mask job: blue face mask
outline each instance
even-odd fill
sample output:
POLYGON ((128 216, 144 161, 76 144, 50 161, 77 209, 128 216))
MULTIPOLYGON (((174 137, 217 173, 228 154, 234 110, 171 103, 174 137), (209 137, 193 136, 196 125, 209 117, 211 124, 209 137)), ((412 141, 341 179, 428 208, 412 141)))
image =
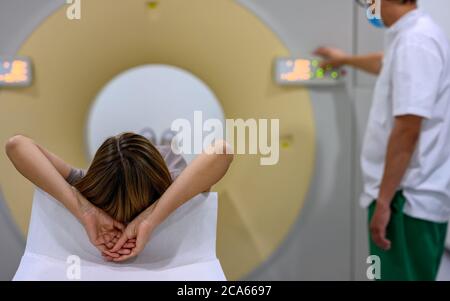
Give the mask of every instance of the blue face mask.
POLYGON ((373 25, 374 27, 378 28, 382 29, 380 28, 385 28, 385 25, 382 19, 380 18, 374 18, 370 19, 368 18, 369 23, 373 25))
POLYGON ((381 14, 381 7, 380 0, 376 0, 376 3, 375 3, 371 5, 367 5, 366 16, 368 20, 368 22, 377 28, 385 28, 385 25, 382 19, 381 14), (373 10, 375 10, 375 14, 374 15, 373 10))

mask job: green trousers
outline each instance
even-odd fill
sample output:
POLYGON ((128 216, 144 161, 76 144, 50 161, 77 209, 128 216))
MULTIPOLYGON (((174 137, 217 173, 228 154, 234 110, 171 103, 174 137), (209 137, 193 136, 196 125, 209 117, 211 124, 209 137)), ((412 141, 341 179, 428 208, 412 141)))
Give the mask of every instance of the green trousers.
MULTIPOLYGON (((391 205, 392 214, 390 222, 387 229, 387 237, 391 242, 391 250, 385 251, 377 247, 370 237, 370 255, 375 255, 379 256, 381 264, 381 281, 433 281, 436 279, 444 249, 447 230, 447 223, 435 223, 410 217, 404 214, 403 210, 406 200, 401 191, 396 193, 391 205)), ((376 207, 376 201, 369 208, 369 224, 376 207)))

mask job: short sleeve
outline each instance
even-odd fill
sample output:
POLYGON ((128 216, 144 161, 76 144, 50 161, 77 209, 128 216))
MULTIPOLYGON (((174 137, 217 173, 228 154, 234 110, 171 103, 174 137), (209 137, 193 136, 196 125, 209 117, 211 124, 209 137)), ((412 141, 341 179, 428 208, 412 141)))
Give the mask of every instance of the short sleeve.
POLYGON ((172 150, 170 146, 169 146, 163 145, 165 146, 157 146, 157 148, 160 153, 165 161, 167 165, 173 181, 174 180, 182 173, 182 172, 187 166, 187 164, 185 160, 182 155, 175 154, 172 150))
POLYGON ((78 169, 72 168, 66 180, 70 185, 72 185, 77 181, 82 178, 85 174, 85 171, 81 169, 78 169))
POLYGON ((432 117, 435 104, 437 99, 443 63, 439 55, 438 47, 433 41, 425 39, 419 39, 409 42, 402 43, 395 51, 392 68, 393 110, 394 116, 413 115, 423 117, 428 119, 432 117))

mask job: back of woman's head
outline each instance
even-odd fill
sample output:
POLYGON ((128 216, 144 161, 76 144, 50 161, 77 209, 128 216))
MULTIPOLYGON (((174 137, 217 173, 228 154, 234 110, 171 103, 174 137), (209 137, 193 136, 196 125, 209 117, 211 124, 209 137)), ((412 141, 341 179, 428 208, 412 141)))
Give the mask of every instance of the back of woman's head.
POLYGON ((126 223, 130 221, 149 206, 159 199, 172 182, 171 175, 163 158, 157 149, 143 136, 132 133, 124 133, 117 136, 109 138, 100 146, 85 176, 74 185, 88 200, 117 220, 126 223))

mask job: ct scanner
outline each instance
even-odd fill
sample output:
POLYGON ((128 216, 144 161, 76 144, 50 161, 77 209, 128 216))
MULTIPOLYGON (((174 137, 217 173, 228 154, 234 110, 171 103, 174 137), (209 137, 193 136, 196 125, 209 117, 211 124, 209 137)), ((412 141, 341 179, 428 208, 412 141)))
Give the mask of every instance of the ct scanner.
MULTIPOLYGON (((279 86, 273 79, 273 62, 276 57, 304 57, 321 44, 335 45, 350 51, 364 51, 366 47, 381 48, 381 32, 371 32, 352 1, 316 0, 162 0, 158 1, 134 0, 127 1, 113 0, 82 1, 81 20, 67 20, 67 4, 62 0, 0 0, 0 55, 29 57, 33 65, 33 83, 25 89, 0 89, 0 141, 18 132, 29 135, 76 166, 85 167, 103 138, 124 130, 134 130, 159 142, 168 133, 171 118, 191 118, 193 111, 199 108, 210 118, 280 118, 281 161, 275 166, 260 166, 257 156, 237 156, 229 173, 215 189, 219 194, 219 212, 217 252, 228 279, 281 280, 339 280, 364 279, 367 254, 364 212, 356 207, 359 191, 357 155, 374 79, 355 72, 342 85, 310 87, 279 86), (322 24, 317 23, 318 13, 325 17, 322 24)), ((1 151, 0 158, 0 185, 3 196, 0 215, 0 235, 12 243, 0 245, 0 252, 10 257, 0 260, 0 278, 11 279, 23 251, 23 241, 30 214, 33 187, 16 172, 1 151)))

